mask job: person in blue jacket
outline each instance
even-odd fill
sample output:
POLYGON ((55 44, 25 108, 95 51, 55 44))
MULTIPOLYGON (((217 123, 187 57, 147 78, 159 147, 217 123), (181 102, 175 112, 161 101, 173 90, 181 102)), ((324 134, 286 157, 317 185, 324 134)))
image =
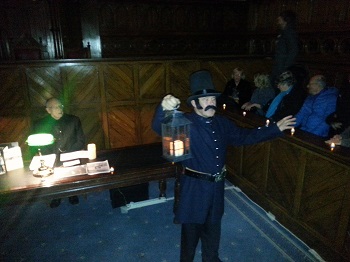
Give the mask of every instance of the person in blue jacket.
POLYGON ((337 101, 338 95, 338 90, 333 87, 327 87, 326 81, 324 75, 316 75, 311 78, 307 87, 309 94, 299 112, 295 115, 296 121, 296 126, 303 130, 321 137, 328 137, 330 126, 326 121, 328 116, 335 112, 336 108, 337 101))
MULTIPOLYGON (((221 115, 216 115, 216 98, 221 94, 215 90, 210 72, 206 70, 201 70, 191 74, 190 79, 191 96, 187 99, 187 103, 193 108, 193 112, 184 114, 191 121, 190 134, 190 147, 192 158, 182 161, 183 170, 180 180, 180 193, 179 203, 175 211, 174 223, 181 223, 181 244, 180 261, 193 261, 197 245, 200 239, 202 246, 202 261, 212 262, 221 261, 218 254, 221 230, 221 221, 224 210, 224 180, 226 172, 225 167, 226 150, 229 145, 239 146, 246 145, 268 140, 283 135, 282 131, 293 127, 296 119, 289 116, 284 118, 272 125, 251 129, 240 128, 227 118, 221 115)), ((161 135, 161 123, 167 111, 176 109, 180 104, 180 100, 170 94, 165 96, 156 110, 152 124, 152 129, 161 135)))

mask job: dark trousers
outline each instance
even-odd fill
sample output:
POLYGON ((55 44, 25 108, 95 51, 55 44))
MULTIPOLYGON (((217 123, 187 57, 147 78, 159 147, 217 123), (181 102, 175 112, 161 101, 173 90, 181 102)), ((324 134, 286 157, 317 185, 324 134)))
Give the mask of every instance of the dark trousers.
POLYGON ((181 233, 181 245, 180 262, 193 262, 197 245, 200 238, 201 242, 202 260, 204 262, 219 262, 221 261, 218 256, 219 245, 221 232, 221 222, 215 224, 211 224, 207 222, 204 224, 182 224, 181 233))

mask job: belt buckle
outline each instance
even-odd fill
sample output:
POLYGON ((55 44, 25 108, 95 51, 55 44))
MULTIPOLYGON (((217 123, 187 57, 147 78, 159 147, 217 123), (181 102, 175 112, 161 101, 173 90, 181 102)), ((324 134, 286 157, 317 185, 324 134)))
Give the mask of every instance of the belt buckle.
POLYGON ((215 177, 215 182, 218 182, 224 180, 224 179, 226 176, 226 170, 222 172, 218 175, 216 176, 215 177))

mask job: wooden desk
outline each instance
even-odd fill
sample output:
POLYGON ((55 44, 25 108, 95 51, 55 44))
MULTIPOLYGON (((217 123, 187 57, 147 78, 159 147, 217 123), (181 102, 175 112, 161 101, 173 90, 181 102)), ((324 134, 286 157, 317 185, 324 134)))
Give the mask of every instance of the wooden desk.
POLYGON ((160 181, 160 196, 165 196, 166 183, 166 179, 175 177, 177 173, 177 165, 167 162, 162 156, 162 149, 160 144, 151 144, 114 150, 109 150, 98 152, 96 161, 108 160, 111 167, 114 167, 115 172, 102 174, 90 175, 84 174, 60 178, 55 175, 49 176, 43 181, 39 178, 32 176, 33 172, 27 167, 8 172, 0 177, 0 205, 8 205, 43 199, 51 199, 60 198, 115 188, 135 185, 157 180, 160 181))

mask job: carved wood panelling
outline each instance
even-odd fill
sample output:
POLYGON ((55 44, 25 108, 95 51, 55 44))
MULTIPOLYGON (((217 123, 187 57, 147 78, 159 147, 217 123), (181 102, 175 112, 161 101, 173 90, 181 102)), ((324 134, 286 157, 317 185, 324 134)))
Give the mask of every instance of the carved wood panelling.
POLYGON ((303 165, 302 156, 300 150, 296 148, 290 148, 289 145, 277 140, 272 143, 270 154, 269 169, 269 174, 268 179, 266 185, 266 193, 273 199, 282 207, 290 213, 295 208, 293 199, 294 200, 296 196, 296 187, 298 184, 298 177, 299 169, 304 168, 303 165))
POLYGON ((263 143, 256 146, 247 146, 243 148, 242 159, 243 157, 242 166, 242 175, 250 182, 252 186, 260 190, 264 190, 267 172, 267 161, 260 156, 266 155, 269 150, 268 144, 263 143))
POLYGON ((17 142, 19 142, 19 146, 21 147, 22 153, 25 157, 27 150, 27 146, 25 142, 28 136, 29 132, 30 125, 28 117, 21 115, 16 115, 12 114, 10 115, 0 116, 0 143, 17 142))
POLYGON ((309 155, 307 161, 304 179, 304 185, 299 216, 309 226, 314 229, 327 239, 336 240, 339 223, 344 222, 339 220, 341 216, 340 212, 339 212, 344 204, 344 199, 346 195, 346 186, 350 181, 350 177, 346 173, 346 169, 322 158, 309 155))
MULTIPOLYGON (((203 58, 198 60, 188 60, 128 61, 124 62, 108 61, 87 61, 52 63, 21 64, 8 66, 4 65, 0 68, 1 82, 1 115, 6 116, 16 114, 27 119, 25 132, 29 132, 31 122, 46 114, 45 107, 45 101, 52 96, 63 97, 65 101, 65 112, 80 116, 87 138, 87 142, 95 142, 99 149, 141 144, 150 142, 159 141, 159 137, 151 130, 151 122, 155 108, 165 94, 171 93, 180 98, 181 102, 181 110, 189 112, 190 108, 186 103, 187 98, 190 94, 189 77, 191 73, 200 69, 207 69, 212 72, 214 84, 218 91, 223 91, 227 81, 231 78, 232 71, 236 66, 245 69, 246 78, 251 82, 255 73, 260 72, 267 72, 271 65, 271 60, 265 59, 228 59, 207 59, 203 58)), ((10 120, 8 130, 13 129, 17 126, 25 126, 20 119, 18 123, 10 120)), ((321 69, 327 71, 327 66, 316 64, 310 65, 311 70, 321 69)), ((344 74, 343 67, 331 67, 339 75, 344 74)), ((24 143, 26 135, 19 135, 20 143, 24 143)))
POLYGON ((84 133, 86 137, 86 144, 91 143, 95 143, 98 150, 104 149, 106 141, 105 140, 107 136, 104 131, 103 126, 103 122, 102 115, 100 111, 99 105, 97 104, 92 107, 88 108, 79 108, 79 107, 72 109, 71 113, 79 117, 81 121, 84 133))
POLYGON ((153 117, 156 107, 159 104, 147 104, 140 107, 139 120, 138 120, 140 139, 140 143, 143 144, 147 144, 157 142, 161 142, 161 137, 155 134, 155 133, 151 127, 151 125, 153 117))
POLYGON ((60 97, 63 93, 63 85, 61 75, 61 68, 57 66, 44 66, 42 67, 30 67, 26 68, 26 79, 28 87, 30 103, 32 107, 41 107, 45 106, 46 100, 52 97, 60 97))
POLYGON ((192 54, 234 53, 238 51, 245 51, 244 42, 239 41, 234 37, 232 37, 234 30, 237 38, 243 38, 237 36, 240 28, 244 28, 247 14, 245 11, 247 4, 242 2, 224 2, 219 5, 209 2, 202 2, 199 4, 195 2, 187 1, 180 4, 175 2, 159 2, 147 3, 139 1, 120 3, 110 1, 98 6, 99 22, 99 28, 102 46, 102 57, 117 57, 131 55, 159 55, 192 54))
POLYGON ((150 99, 155 98, 159 101, 159 100, 166 92, 166 69, 163 63, 148 63, 146 64, 138 64, 138 73, 139 71, 138 80, 138 98, 141 100, 146 100, 150 99))
POLYGON ((182 99, 182 101, 185 101, 188 96, 190 95, 189 82, 189 77, 191 73, 201 69, 200 63, 197 61, 183 61, 179 62, 172 62, 169 66, 169 80, 168 85, 170 89, 171 90, 167 90, 167 91, 172 93, 173 95, 182 99))
POLYGON ((104 77, 104 84, 106 91, 106 100, 110 103, 125 101, 128 101, 134 103, 135 99, 134 81, 134 77, 133 68, 132 64, 106 64, 103 71, 104 77))
MULTIPOLYGON (((227 177, 267 211, 275 215, 277 220, 286 226, 305 241, 309 246, 313 248, 327 261, 348 261, 349 255, 348 243, 349 239, 350 208, 349 204, 350 196, 350 181, 349 172, 350 168, 348 160, 340 161, 339 157, 329 153, 328 147, 324 150, 317 150, 316 148, 322 149, 323 145, 322 139, 315 145, 309 141, 318 141, 315 137, 307 133, 298 134, 296 140, 287 136, 264 143, 271 150, 264 150, 263 144, 249 146, 229 148, 227 159, 228 170, 232 173, 227 177), (268 163, 268 174, 263 175, 264 163, 268 163)), ((262 125, 256 120, 263 120, 256 117, 245 121, 236 112, 228 116, 240 125, 244 123, 250 127, 262 125)), ((349 151, 345 148, 343 152, 348 159, 349 151)))
POLYGON ((66 105, 65 112, 77 115, 81 120, 87 143, 95 143, 97 148, 101 149, 105 147, 104 133, 102 128, 101 107, 101 94, 99 78, 98 67, 93 65, 80 65, 79 64, 72 66, 65 66, 61 67, 61 73, 63 81, 63 92, 61 95, 63 96, 65 105, 66 105))
POLYGON ((100 97, 99 82, 98 69, 96 66, 88 65, 76 65, 72 66, 65 66, 61 68, 62 76, 64 83, 64 94, 65 102, 69 105, 80 108, 89 107, 100 103, 100 97))
POLYGON ((118 148, 122 147, 135 145, 139 144, 138 133, 136 132, 137 128, 137 120, 138 120, 136 107, 131 106, 120 106, 116 107, 110 108, 108 113, 109 141, 111 148, 118 148))
POLYGON ((25 108, 26 99, 27 95, 26 90, 22 88, 24 79, 22 71, 17 68, 7 68, 9 69, 1 70, 0 73, 1 84, 0 93, 0 110, 11 110, 10 113, 17 109, 22 110, 25 108))
POLYGON ((23 87, 25 84, 25 79, 23 71, 15 67, 10 67, 0 71, 0 79, 1 83, 0 94, 0 143, 11 142, 18 142, 21 147, 24 155, 26 146, 25 143, 29 130, 30 124, 29 117, 29 112, 27 109, 27 103, 28 91, 23 87))

